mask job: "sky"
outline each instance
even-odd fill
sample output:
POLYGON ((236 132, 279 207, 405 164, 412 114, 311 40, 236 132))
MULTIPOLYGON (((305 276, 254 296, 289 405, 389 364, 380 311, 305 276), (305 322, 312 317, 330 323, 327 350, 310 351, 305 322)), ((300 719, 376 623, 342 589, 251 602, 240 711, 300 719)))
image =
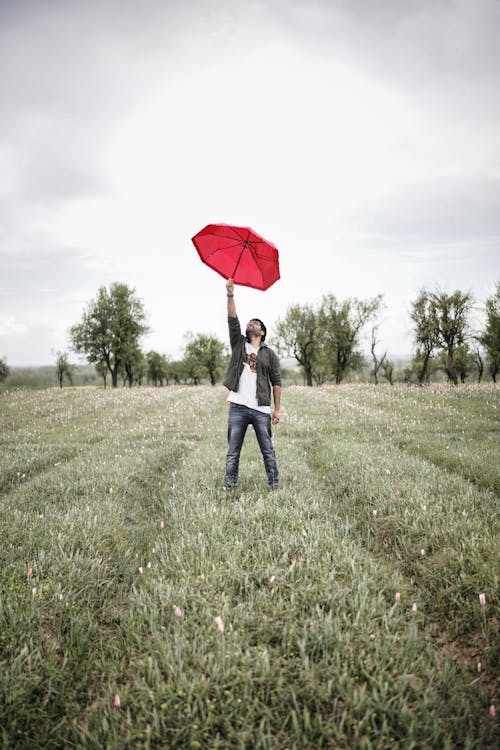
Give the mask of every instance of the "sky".
MULTIPOLYGON (((475 315, 480 326, 480 303, 493 292, 500 273, 500 0, 141 0, 0 0, 0 354, 11 367, 52 364, 57 351, 70 351, 68 331, 103 285, 128 283, 143 302, 151 331, 142 344, 174 358, 182 356, 186 333, 209 333, 227 340, 225 280, 201 262, 190 238, 207 224, 219 222, 251 227, 279 247, 281 279, 264 292, 237 286, 235 301, 242 322, 257 316, 267 324, 269 338, 290 304, 318 304, 324 294, 368 299, 383 293, 385 306, 377 322, 381 350, 394 357, 412 354, 409 308, 421 288, 471 291, 478 303, 475 315)), ((369 329, 361 344, 368 349, 369 329)))

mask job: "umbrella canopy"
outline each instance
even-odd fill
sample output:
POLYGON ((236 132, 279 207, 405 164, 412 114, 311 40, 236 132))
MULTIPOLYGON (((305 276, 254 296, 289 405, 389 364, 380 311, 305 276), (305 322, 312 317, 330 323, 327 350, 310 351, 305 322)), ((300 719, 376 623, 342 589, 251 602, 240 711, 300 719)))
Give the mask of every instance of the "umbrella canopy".
POLYGON ((266 240, 248 227, 240 227, 224 224, 209 224, 191 239, 194 244, 202 261, 225 278, 233 278, 235 284, 265 290, 280 278, 278 250, 272 243, 266 240))

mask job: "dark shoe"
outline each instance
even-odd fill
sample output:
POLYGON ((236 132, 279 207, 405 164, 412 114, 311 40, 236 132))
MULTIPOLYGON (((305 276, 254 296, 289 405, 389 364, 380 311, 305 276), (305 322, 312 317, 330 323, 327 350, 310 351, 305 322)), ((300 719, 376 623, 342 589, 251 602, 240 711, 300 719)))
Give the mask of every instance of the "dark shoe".
POLYGON ((273 491, 278 491, 280 489, 280 485, 278 484, 274 484, 270 485, 270 490, 273 491))

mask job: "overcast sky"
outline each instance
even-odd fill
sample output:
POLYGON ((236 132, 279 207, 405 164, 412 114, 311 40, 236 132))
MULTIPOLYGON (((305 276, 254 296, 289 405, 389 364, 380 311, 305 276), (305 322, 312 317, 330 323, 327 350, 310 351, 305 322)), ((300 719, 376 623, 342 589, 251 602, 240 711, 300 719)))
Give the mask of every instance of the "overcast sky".
POLYGON ((258 315, 270 329, 291 303, 317 303, 325 293, 366 298, 382 293, 387 306, 380 320, 381 347, 394 356, 412 352, 408 307, 422 286, 471 290, 479 301, 491 294, 500 273, 500 0, 87 0, 0 0, 0 353, 11 366, 53 363, 53 351, 69 349, 68 330, 101 286, 117 281, 129 284, 143 301, 152 331, 143 346, 178 357, 187 331, 212 333, 226 339, 225 280, 201 263, 190 238, 208 223, 221 222, 251 226, 280 250, 281 279, 265 293, 238 287, 235 301, 242 321, 258 315))

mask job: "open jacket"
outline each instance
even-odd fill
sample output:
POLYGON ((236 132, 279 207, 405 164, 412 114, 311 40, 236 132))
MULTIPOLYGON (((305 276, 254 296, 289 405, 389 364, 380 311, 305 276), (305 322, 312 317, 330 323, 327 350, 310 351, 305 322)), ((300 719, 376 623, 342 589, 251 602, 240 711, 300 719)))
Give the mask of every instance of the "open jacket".
MULTIPOLYGON (((281 377, 279 359, 275 352, 264 343, 260 347, 257 356, 257 402, 259 406, 271 406, 271 386, 281 386, 281 377)), ((228 317, 229 334, 231 349, 231 357, 223 383, 230 391, 237 391, 240 377, 244 367, 245 345, 246 338, 242 333, 238 317, 228 317)))

